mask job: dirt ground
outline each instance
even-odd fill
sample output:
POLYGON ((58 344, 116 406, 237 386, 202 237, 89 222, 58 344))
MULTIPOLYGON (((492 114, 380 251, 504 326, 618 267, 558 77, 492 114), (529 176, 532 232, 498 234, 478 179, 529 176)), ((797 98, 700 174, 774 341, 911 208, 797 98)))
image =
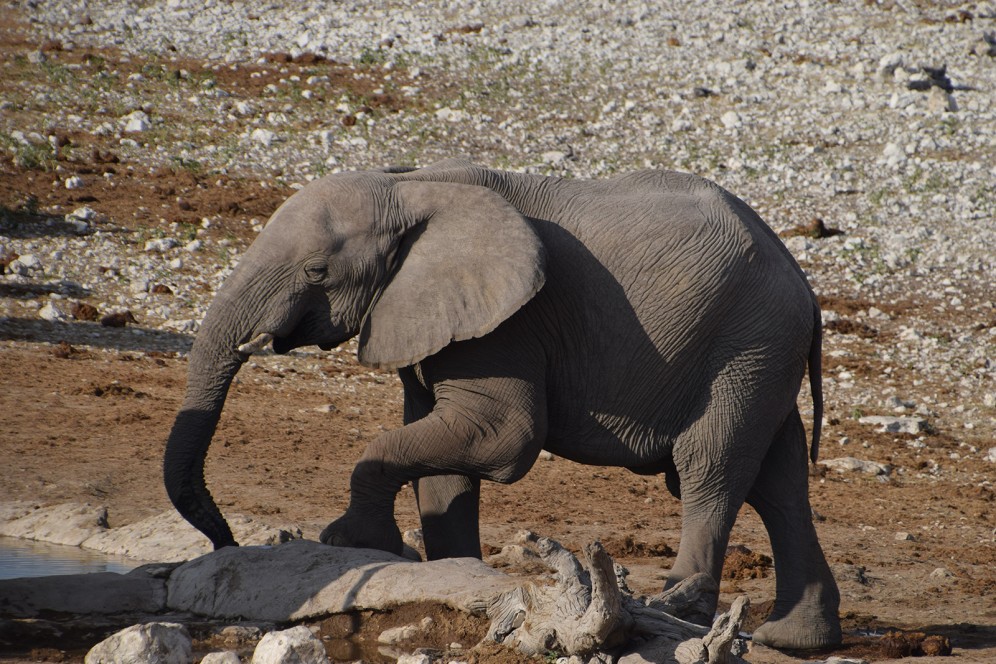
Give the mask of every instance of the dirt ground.
MULTIPOLYGON (((880 635, 891 628, 948 637, 955 662, 996 662, 996 497, 991 485, 976 480, 994 472, 980 461, 956 474, 916 473, 929 465, 908 443, 913 436, 877 432, 840 414, 831 427, 834 438, 847 435, 871 443, 861 457, 912 471, 885 477, 813 469, 811 495, 821 541, 840 583, 846 639, 842 648, 816 654, 782 653, 758 647, 746 656, 752 662, 782 662, 839 656, 881 661, 898 654, 884 646, 880 635)), ((7 467, 0 475, 0 501, 87 502, 108 506, 111 526, 119 526, 171 508, 160 479, 164 442, 183 395, 189 336, 143 327, 141 312, 135 312, 139 324, 117 329, 82 320, 55 323, 24 317, 0 318, 0 455, 7 467)), ((332 353, 303 350, 284 357, 263 354, 244 367, 232 389, 207 463, 207 482, 223 511, 300 524, 311 539, 347 506, 349 473, 367 440, 401 423, 401 385, 394 375, 358 366, 351 346, 332 353)), ((630 586, 641 592, 657 591, 678 547, 681 505, 667 493, 662 477, 641 477, 620 469, 587 467, 556 458, 538 461, 526 478, 511 486, 487 484, 482 491, 482 534, 485 553, 497 553, 521 528, 555 538, 574 551, 597 538, 631 571, 630 586)), ((59 139, 75 145, 71 170, 76 173, 122 173, 128 177, 99 178, 83 194, 50 184, 57 176, 45 168, 0 163, 0 203, 7 212, 1 234, 18 239, 59 232, 38 209, 64 212, 84 203, 96 206, 128 235, 163 216, 193 222, 208 214, 218 221, 209 232, 245 245, 253 235, 242 221, 248 217, 265 218, 291 190, 235 174, 209 177, 188 168, 129 169, 116 157, 114 144, 91 135, 66 135, 59 139)), ((751 598, 757 622, 775 595, 767 538, 756 514, 744 507, 734 531, 722 600, 727 603, 743 592, 751 598)), ((870 383, 881 379, 873 348, 880 338, 849 358, 849 370, 870 383)), ((963 442, 989 447, 983 433, 928 435, 930 448, 954 454, 963 442)), ((413 494, 408 487, 397 497, 396 512, 402 530, 419 527, 413 494)), ((45 288, 2 283, 0 298, 24 302, 45 294, 45 288)), ((478 654, 478 661, 515 661, 513 656, 497 651, 478 654)), ((39 650, 32 659, 59 659, 58 651, 39 650)), ((837 454, 824 439, 824 458, 837 454)), ((86 63, 86 53, 63 55, 86 63)))

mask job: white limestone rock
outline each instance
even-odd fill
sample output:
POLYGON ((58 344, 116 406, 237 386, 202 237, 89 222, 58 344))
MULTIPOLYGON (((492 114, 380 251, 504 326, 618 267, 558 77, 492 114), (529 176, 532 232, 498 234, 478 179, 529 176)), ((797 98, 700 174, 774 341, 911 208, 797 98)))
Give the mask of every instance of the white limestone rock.
POLYGON ((188 664, 193 661, 192 640, 185 626, 175 623, 149 623, 129 627, 116 633, 92 648, 85 657, 85 664, 131 664, 135 663, 150 664, 188 664))
POLYGON ((285 630, 268 633, 261 639, 254 652, 252 659, 252 664, 328 664, 329 660, 323 642, 315 636, 308 627, 302 625, 285 630))

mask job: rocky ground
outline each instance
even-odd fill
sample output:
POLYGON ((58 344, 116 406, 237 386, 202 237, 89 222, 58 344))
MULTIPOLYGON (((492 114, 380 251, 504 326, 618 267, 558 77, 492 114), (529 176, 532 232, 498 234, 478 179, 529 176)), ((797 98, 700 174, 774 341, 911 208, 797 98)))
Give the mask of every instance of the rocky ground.
MULTIPOLYGON (((573 177, 602 177, 643 167, 685 169, 711 178, 744 198, 781 234, 810 277, 824 307, 825 434, 811 489, 820 537, 841 584, 848 645, 834 654, 886 658, 874 635, 891 626, 949 636, 961 661, 996 660, 996 297, 996 109, 996 7, 992 3, 901 1, 702 3, 370 3, 253 3, 3 1, 0 5, 0 421, 7 471, 0 476, 0 499, 45 505, 85 501, 108 506, 111 525, 129 524, 168 509, 158 472, 165 435, 182 395, 186 351, 213 292, 279 202, 310 179, 342 170, 427 163, 458 154, 491 166, 573 177)), ((242 369, 208 460, 208 482, 225 512, 296 524, 311 538, 346 506, 349 469, 369 437, 400 422, 400 387, 394 376, 360 367, 350 345, 329 354, 306 348, 285 357, 262 354, 242 369)), ((556 537, 575 550, 597 537, 633 571, 634 587, 655 588, 677 545, 679 508, 660 480, 555 460, 541 462, 517 485, 485 487, 482 507, 485 548, 496 553, 520 527, 556 537)), ((745 509, 730 542, 750 549, 733 553, 723 600, 745 591, 760 609, 774 595, 767 543, 755 514, 745 509)), ((418 525, 410 490, 397 501, 403 529, 418 525)), ((751 661, 795 661, 792 656, 756 649, 751 661)), ((812 414, 808 393, 799 402, 812 414)))

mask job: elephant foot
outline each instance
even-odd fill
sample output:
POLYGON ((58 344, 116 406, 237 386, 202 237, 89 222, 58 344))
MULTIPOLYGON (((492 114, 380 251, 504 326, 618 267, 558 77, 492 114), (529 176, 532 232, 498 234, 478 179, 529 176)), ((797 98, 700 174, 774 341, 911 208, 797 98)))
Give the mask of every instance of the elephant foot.
POLYGON ((401 533, 393 519, 385 520, 379 520, 368 517, 353 516, 348 512, 328 525, 321 533, 319 539, 322 543, 333 546, 356 548, 367 548, 385 551, 401 556, 405 551, 401 533))
POLYGON ((818 606, 810 608, 797 606, 787 612, 779 612, 776 604, 775 610, 766 622, 754 631, 752 637, 753 641, 770 647, 781 649, 796 649, 805 650, 832 647, 840 644, 842 640, 841 626, 836 611, 830 611, 818 606))

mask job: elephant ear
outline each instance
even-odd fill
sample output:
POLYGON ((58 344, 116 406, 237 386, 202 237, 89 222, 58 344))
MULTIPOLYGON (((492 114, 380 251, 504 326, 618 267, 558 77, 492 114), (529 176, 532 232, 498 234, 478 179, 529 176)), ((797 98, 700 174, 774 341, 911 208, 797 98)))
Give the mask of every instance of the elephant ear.
POLYGON ((536 294, 544 282, 545 253, 542 243, 527 221, 503 197, 484 187, 443 182, 406 181, 394 185, 393 192, 404 235, 397 252, 395 272, 363 320, 359 337, 359 360, 368 367, 395 368, 412 365, 453 342, 483 336, 493 330, 536 294))

